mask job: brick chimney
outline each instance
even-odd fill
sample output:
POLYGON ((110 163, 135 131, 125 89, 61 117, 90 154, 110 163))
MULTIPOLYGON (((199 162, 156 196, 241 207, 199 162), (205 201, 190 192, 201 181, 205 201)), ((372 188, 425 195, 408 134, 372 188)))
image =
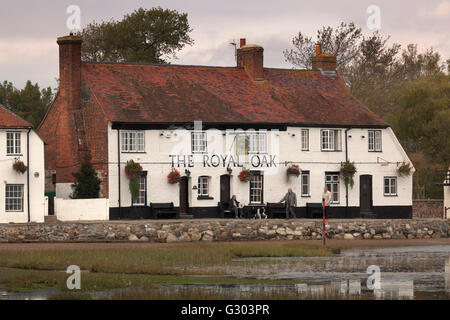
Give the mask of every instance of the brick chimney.
POLYGON ((264 50, 262 46, 251 44, 247 45, 245 39, 240 39, 240 47, 237 51, 237 67, 243 67, 249 76, 253 81, 260 81, 264 80, 263 67, 263 52, 264 50))
POLYGON ((312 59, 312 69, 315 70, 321 69, 323 71, 336 71, 336 56, 332 55, 333 54, 322 53, 321 45, 320 44, 316 44, 316 54, 312 59))
POLYGON ((78 110, 81 106, 81 52, 82 38, 71 34, 68 36, 60 37, 56 40, 59 46, 59 71, 60 83, 59 94, 67 103, 69 110, 78 110))

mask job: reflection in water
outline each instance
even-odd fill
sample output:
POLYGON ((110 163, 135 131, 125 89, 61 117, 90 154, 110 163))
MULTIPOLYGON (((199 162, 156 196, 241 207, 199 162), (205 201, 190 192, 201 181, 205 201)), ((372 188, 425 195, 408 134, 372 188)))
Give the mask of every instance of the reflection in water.
POLYGON ((450 256, 449 256, 446 261, 445 264, 445 271, 444 269, 445 277, 445 287, 449 292, 450 295, 450 256))

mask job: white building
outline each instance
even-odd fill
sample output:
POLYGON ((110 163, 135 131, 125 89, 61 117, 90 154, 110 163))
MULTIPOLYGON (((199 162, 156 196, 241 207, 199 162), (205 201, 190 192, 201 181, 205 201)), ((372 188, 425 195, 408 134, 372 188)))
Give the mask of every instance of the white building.
POLYGON ((320 204, 324 185, 328 186, 334 197, 328 217, 348 217, 407 218, 412 216, 412 174, 401 178, 397 173, 398 165, 410 161, 389 125, 352 97, 336 70, 336 57, 321 53, 319 47, 313 61, 313 71, 267 68, 263 67, 263 47, 241 43, 237 67, 218 67, 81 62, 80 54, 82 39, 74 36, 58 38, 60 53, 60 91, 38 131, 46 143, 46 170, 55 174, 56 193, 68 198, 73 180, 71 175, 88 154, 102 181, 102 196, 109 198, 110 218, 129 218, 150 217, 150 203, 173 203, 179 212, 197 217, 217 217, 220 212, 218 202, 227 202, 233 193, 248 209, 279 201, 290 187, 297 194, 298 206, 296 212, 298 217, 308 217, 307 204, 320 204), (139 197, 132 201, 124 168, 129 160, 139 163, 143 169, 139 186, 139 197), (339 174, 341 164, 348 161, 355 163, 354 187, 346 186, 339 174), (167 176, 174 169, 180 170, 180 183, 169 184, 167 176), (238 176, 244 168, 253 172, 251 182, 241 182, 238 176), (286 169, 296 164, 302 172, 299 177, 287 176, 286 169))
POLYGON ((41 139, 32 128, 31 124, 27 122, 1 105, 0 106, 0 215, 0 223, 12 223, 43 222, 45 213, 44 192, 44 145, 41 139), (26 170, 22 173, 13 169, 14 163, 26 165, 26 170))

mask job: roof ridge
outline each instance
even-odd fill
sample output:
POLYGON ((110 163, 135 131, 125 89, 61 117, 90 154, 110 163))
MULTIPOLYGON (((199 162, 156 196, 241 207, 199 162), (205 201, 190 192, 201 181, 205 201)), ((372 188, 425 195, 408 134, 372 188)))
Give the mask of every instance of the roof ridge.
POLYGON ((169 67, 190 67, 209 68, 230 69, 239 69, 237 70, 243 69, 243 67, 235 66, 219 66, 197 65, 193 65, 171 64, 163 64, 151 63, 129 62, 102 62, 86 61, 82 61, 82 64, 95 65, 93 64, 106 65, 120 65, 141 66, 148 66, 169 67))

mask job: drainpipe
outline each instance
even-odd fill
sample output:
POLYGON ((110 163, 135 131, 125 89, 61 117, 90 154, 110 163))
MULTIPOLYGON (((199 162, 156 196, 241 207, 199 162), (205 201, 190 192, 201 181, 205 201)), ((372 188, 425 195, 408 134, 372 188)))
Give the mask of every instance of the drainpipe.
POLYGON ((27 134, 27 169, 28 167, 27 174, 27 203, 28 219, 28 223, 32 222, 31 221, 30 208, 30 167, 29 142, 29 138, 31 129, 28 129, 27 134))
POLYGON ((119 213, 119 218, 121 218, 121 171, 120 160, 121 162, 120 153, 120 130, 118 127, 117 132, 117 143, 118 161, 118 195, 119 213))
MULTIPOLYGON (((347 128, 346 130, 345 128, 345 157, 346 163, 348 160, 348 131, 352 129, 351 128, 347 128)), ((346 210, 345 208, 346 217, 348 217, 348 185, 346 185, 346 210)))

